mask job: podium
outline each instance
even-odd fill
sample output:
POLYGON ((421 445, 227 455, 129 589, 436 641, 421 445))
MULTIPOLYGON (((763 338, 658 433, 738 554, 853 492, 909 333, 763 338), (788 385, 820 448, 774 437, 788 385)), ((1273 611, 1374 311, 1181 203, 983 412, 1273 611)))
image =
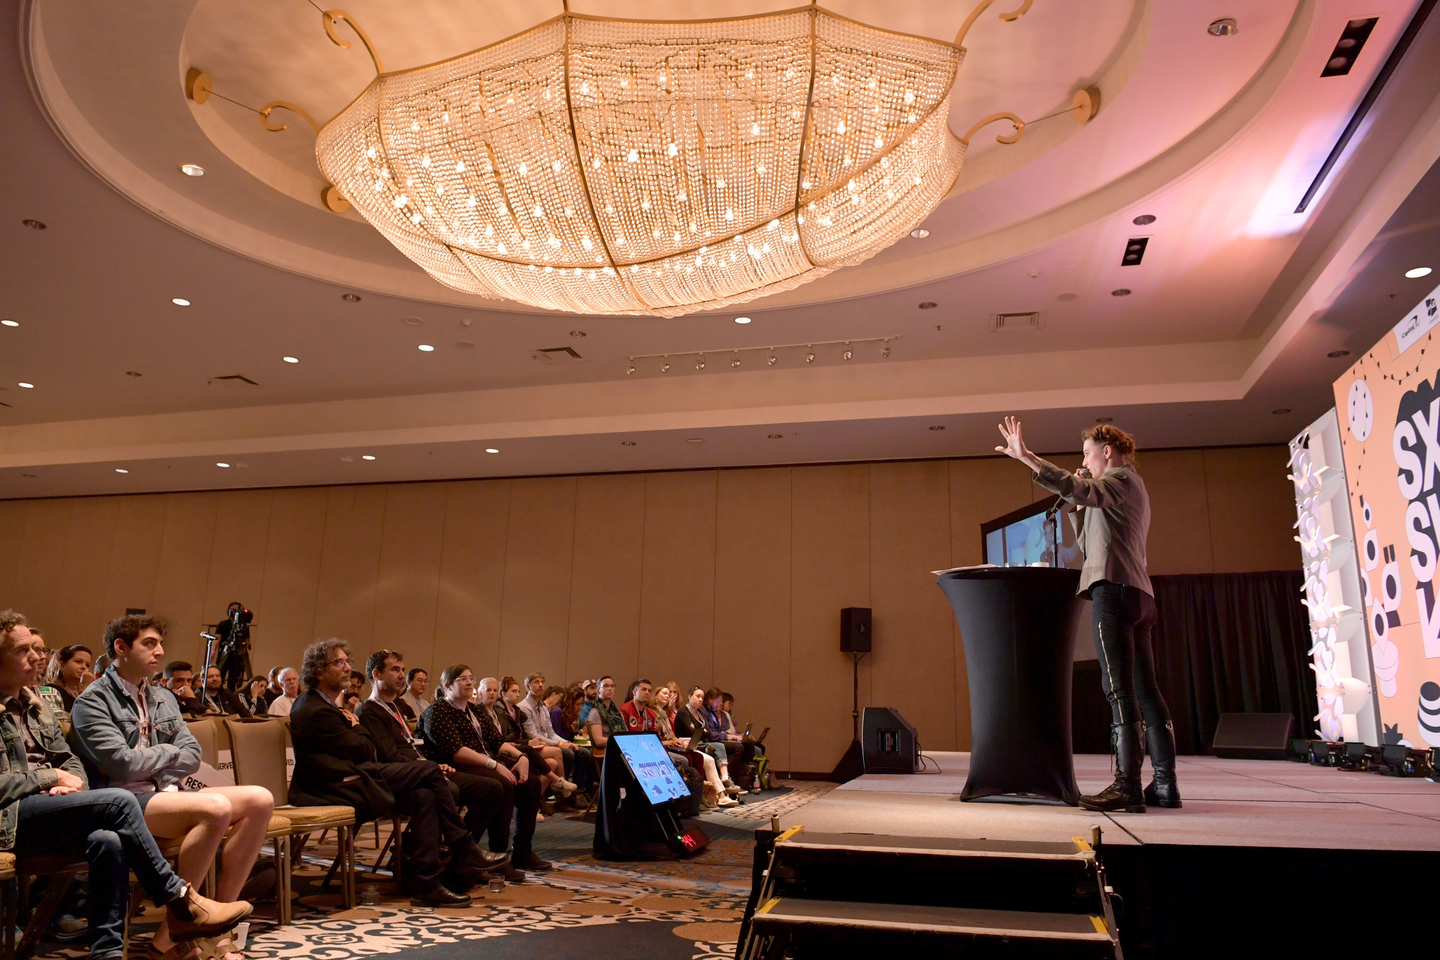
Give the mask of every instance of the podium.
POLYGON ((1075 593, 1080 578, 1077 570, 1043 567, 979 567, 943 573, 937 581, 954 609, 963 642, 969 682, 972 734, 969 776, 960 797, 961 801, 1006 794, 1057 800, 1073 806, 1079 803, 1072 757, 1071 712, 1073 637, 1083 605, 1075 593))

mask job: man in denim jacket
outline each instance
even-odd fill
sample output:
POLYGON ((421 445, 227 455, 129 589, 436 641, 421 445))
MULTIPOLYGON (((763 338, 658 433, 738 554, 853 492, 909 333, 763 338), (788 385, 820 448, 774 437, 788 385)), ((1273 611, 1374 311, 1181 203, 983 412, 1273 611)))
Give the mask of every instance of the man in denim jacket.
MULTIPOLYGON (((77 699, 72 708, 70 743, 96 785, 122 787, 135 795, 151 833, 161 838, 186 839, 177 864, 180 877, 197 884, 214 861, 219 845, 229 829, 217 884, 217 899, 222 902, 235 901, 264 843, 274 799, 266 788, 255 786, 224 786, 199 789, 185 781, 200 768, 201 748, 182 717, 175 695, 163 687, 146 683, 164 657, 165 621, 151 616, 128 615, 107 623, 103 643, 112 663, 77 699)), ((157 952, 173 948, 170 931, 163 922, 151 941, 157 952)))
POLYGON ((0 850, 11 850, 20 858, 48 855, 68 856, 89 861, 91 960, 106 960, 123 956, 123 935, 129 900, 129 874, 133 870, 152 901, 167 908, 167 921, 174 936, 188 940, 225 932, 252 912, 249 903, 220 904, 206 898, 170 869, 144 822, 135 794, 120 789, 89 789, 82 765, 69 749, 51 709, 30 689, 38 676, 37 639, 30 634, 24 617, 11 610, 0 611, 0 730, 5 748, 0 753, 0 850))

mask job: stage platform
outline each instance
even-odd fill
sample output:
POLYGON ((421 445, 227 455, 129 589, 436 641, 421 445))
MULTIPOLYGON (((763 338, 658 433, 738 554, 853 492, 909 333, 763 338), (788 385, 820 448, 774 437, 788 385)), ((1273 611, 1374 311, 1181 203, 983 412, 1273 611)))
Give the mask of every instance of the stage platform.
MULTIPOLYGON (((1131 957, 1210 954, 1223 948, 1229 956, 1291 954, 1299 943, 1334 944, 1334 937, 1373 927, 1382 917, 1427 916, 1440 892, 1440 785, 1423 778, 1406 779, 1277 761, 1241 761, 1204 757, 1181 757, 1177 769, 1184 806, 1180 811, 1152 808, 1145 814, 1101 814, 1057 804, 998 797, 962 803, 957 799, 968 772, 968 753, 926 753, 928 773, 915 775, 865 775, 780 818, 782 829, 798 824, 816 832, 967 838, 1060 840, 1089 835, 1093 824, 1103 828, 1103 858, 1126 910, 1119 924, 1124 948, 1131 957)), ((1112 780, 1109 756, 1076 755, 1076 778, 1082 793, 1096 793, 1112 780)))

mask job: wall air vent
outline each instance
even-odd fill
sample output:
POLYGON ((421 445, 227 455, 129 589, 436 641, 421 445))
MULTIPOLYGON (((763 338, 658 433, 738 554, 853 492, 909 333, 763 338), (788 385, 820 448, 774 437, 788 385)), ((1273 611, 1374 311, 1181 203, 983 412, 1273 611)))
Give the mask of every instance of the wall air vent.
POLYGON ((1002 313, 994 315, 992 328, 993 332, 1023 330, 1036 330, 1041 328, 1041 316, 1039 312, 1027 312, 1023 313, 1002 313))
POLYGON ((258 386, 258 383, 245 376, 237 374, 212 377, 207 382, 208 385, 214 385, 231 387, 258 386))
POLYGON ((1352 20, 1348 22, 1320 75, 1322 78, 1348 75, 1378 20, 1377 16, 1363 19, 1352 20))
POLYGON ((541 348, 534 351, 532 355, 535 359, 550 364, 563 364, 583 361, 583 357, 572 347, 541 348))

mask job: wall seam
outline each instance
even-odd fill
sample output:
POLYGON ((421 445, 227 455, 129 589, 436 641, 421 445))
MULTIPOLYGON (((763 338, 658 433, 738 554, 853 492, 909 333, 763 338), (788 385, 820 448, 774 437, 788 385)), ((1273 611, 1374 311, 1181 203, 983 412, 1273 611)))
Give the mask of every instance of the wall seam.
POLYGON ((1216 566, 1213 521, 1213 507, 1211 501, 1211 494, 1208 479, 1208 456, 1202 448, 1201 452, 1202 482, 1206 507, 1206 541, 1210 556, 1208 573, 1214 574, 1216 566))
POLYGON ((455 486, 446 484, 444 510, 442 514, 439 550, 436 577, 435 601, 432 619, 431 645, 425 662, 433 664, 438 643, 439 619, 444 580, 445 562, 445 552, 452 496, 455 486))

